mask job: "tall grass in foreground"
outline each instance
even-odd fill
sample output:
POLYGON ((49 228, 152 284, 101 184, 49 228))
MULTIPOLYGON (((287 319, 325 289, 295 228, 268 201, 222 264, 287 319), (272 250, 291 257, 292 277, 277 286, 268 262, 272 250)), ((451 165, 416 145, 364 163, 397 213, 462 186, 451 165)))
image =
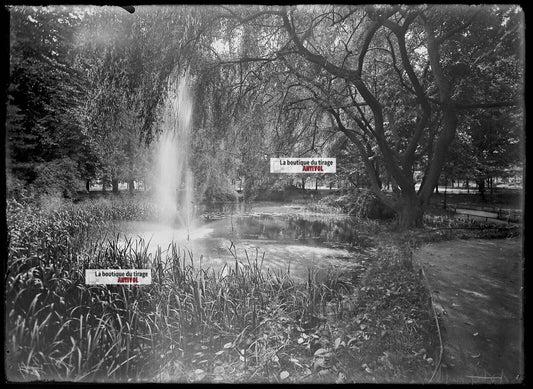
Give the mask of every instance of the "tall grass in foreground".
POLYGON ((194 380, 207 371, 215 371, 226 380, 239 380, 239 374, 247 374, 248 378, 267 376, 274 367, 291 358, 291 335, 301 326, 311 326, 329 302, 341 299, 343 290, 349 288, 333 273, 323 282, 317 282, 316 273, 310 273, 306 283, 296 284, 286 272, 262 271, 262 258, 235 258, 233 263, 218 271, 196 268, 192 253, 171 245, 166 252, 148 253, 148 242, 129 240, 119 245, 119 236, 104 234, 109 227, 105 218, 129 218, 128 212, 100 213, 94 211, 94 204, 70 205, 47 211, 33 205, 8 202, 9 249, 5 277, 6 311, 6 373, 9 380, 137 381, 194 380), (147 286, 109 285, 85 285, 84 269, 103 268, 151 268, 153 283, 147 286))

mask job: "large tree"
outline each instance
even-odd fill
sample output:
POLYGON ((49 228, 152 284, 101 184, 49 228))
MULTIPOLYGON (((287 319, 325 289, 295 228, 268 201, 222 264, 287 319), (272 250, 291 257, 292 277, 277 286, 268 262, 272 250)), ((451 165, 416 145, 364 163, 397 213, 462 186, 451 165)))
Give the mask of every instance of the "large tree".
POLYGON ((97 163, 97 159, 91 148, 90 139, 81 129, 80 108, 84 99, 84 93, 87 86, 86 79, 75 66, 76 54, 73 34, 80 23, 78 15, 66 7, 12 7, 10 11, 11 54, 10 59, 10 82, 8 90, 8 111, 6 123, 7 139, 8 175, 13 176, 24 183, 34 185, 38 190, 63 189, 66 195, 74 190, 73 186, 80 177, 79 171, 92 171, 97 163))
POLYGON ((234 39, 242 34, 242 26, 253 26, 256 46, 263 49, 253 58, 240 56, 233 60, 237 63, 255 63, 259 66, 276 61, 285 65, 286 83, 294 84, 331 118, 333 127, 344 134, 357 148, 359 156, 365 165, 372 188, 381 200, 398 212, 400 224, 405 227, 421 225, 423 214, 440 175, 449 147, 455 136, 461 112, 473 109, 493 109, 514 106, 520 98, 523 62, 521 55, 523 16, 518 7, 469 6, 376 6, 370 7, 322 5, 290 7, 224 7, 226 18, 234 23, 234 39), (383 167, 392 180, 395 194, 391 197, 384 193, 374 161, 379 158, 383 167), (422 180, 419 190, 415 189, 414 170, 422 170, 422 180))
POLYGON ((494 178, 505 178, 508 174, 510 168, 521 164, 523 157, 521 147, 521 127, 522 117, 512 110, 476 110, 478 111, 466 114, 457 130, 457 135, 450 149, 443 173, 445 178, 453 180, 471 180, 476 183, 479 192, 483 200, 486 200, 485 190, 490 187, 492 192, 492 186, 494 178))
POLYGON ((187 67, 194 56, 190 44, 198 34, 199 20, 189 8, 163 8, 137 7, 135 14, 130 14, 119 8, 86 9, 83 26, 76 33, 79 50, 79 68, 84 69, 91 84, 87 91, 87 102, 84 106, 85 127, 92 137, 103 162, 101 175, 111 182, 114 191, 118 191, 118 181, 128 181, 132 190, 134 179, 139 178, 148 167, 147 150, 143 147, 141 140, 148 146, 160 130, 161 109, 164 103, 170 78, 187 67))

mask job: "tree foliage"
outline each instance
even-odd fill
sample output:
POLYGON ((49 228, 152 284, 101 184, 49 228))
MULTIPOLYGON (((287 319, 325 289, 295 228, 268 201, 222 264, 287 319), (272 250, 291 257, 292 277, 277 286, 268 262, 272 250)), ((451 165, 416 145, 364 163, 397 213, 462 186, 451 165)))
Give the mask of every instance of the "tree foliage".
MULTIPOLYGON (((14 175, 30 184, 39 179, 42 172, 48 171, 47 164, 56 160, 62 160, 70 166, 74 163, 79 170, 88 170, 94 161, 89 138, 78 130, 81 126, 79 111, 87 86, 75 65, 75 51, 73 43, 73 32, 79 24, 79 19, 66 8, 15 7, 11 13, 11 66, 6 125, 8 145, 8 167, 14 175)), ((63 184, 60 179, 56 184, 61 187, 63 184)))
MULTIPOLYGON (((523 64, 520 46, 521 40, 522 12, 516 7, 482 6, 475 7, 417 6, 376 6, 372 7, 322 5, 289 7, 225 7, 226 18, 234 23, 234 40, 244 26, 253 26, 264 50, 257 57, 237 56, 232 63, 256 63, 256 72, 262 71, 265 63, 281 63, 286 76, 283 85, 292 85, 299 91, 297 101, 311 102, 317 110, 330 116, 331 123, 329 128, 341 132, 356 146, 358 156, 364 164, 373 190, 385 203, 398 210, 401 224, 405 226, 418 225, 439 177, 458 127, 474 108, 494 109, 519 105, 523 64), (392 179, 394 197, 383 192, 380 168, 392 179), (415 170, 423 177, 420 188, 415 191, 415 170)), ((284 101, 284 108, 296 101, 284 101)))
POLYGON ((78 175, 86 179, 106 177, 115 183, 145 175, 150 162, 148 146, 159 136, 163 104, 174 77, 189 74, 194 102, 191 144, 191 160, 200 197, 215 199, 234 195, 234 178, 244 178, 246 195, 250 198, 280 178, 267 174, 268 158, 288 156, 338 156, 341 175, 360 185, 367 183, 382 201, 397 211, 402 226, 418 225, 443 168, 476 178, 500 174, 510 164, 515 163, 523 118, 521 100, 524 62, 523 53, 523 14, 518 6, 385 6, 323 5, 295 6, 137 7, 133 15, 117 7, 11 7, 12 54, 7 127, 9 135, 10 169, 25 182, 35 182, 39 173, 38 164, 69 159, 75 162, 78 175))

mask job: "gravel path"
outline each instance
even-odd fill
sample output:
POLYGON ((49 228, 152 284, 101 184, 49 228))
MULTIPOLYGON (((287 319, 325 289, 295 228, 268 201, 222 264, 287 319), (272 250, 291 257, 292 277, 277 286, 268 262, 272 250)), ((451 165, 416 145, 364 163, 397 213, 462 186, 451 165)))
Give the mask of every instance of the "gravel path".
POLYGON ((523 334, 523 267, 522 240, 518 238, 493 240, 460 240, 428 244, 416 251, 415 255, 424 268, 430 285, 440 320, 444 346, 442 366, 437 382, 454 383, 514 383, 523 381, 524 371, 523 334))

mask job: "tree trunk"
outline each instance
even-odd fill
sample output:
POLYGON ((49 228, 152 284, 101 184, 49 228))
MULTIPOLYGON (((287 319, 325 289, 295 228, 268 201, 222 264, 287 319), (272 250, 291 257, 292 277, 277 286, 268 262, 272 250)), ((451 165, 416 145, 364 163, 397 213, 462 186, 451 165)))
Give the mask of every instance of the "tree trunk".
POLYGON ((476 180, 476 182, 478 186, 478 190, 482 199, 483 203, 484 202, 486 201, 485 194, 485 180, 483 179, 478 179, 480 180, 476 180))
POLYGON ((88 178, 86 181, 86 188, 87 192, 90 192, 90 181, 88 178))
POLYGON ((408 229, 414 227, 423 227, 423 220, 424 208, 417 196, 411 196, 403 195, 398 205, 397 211, 398 215, 398 224, 401 229, 408 229))
POLYGON ((447 178, 445 181, 444 195, 443 198, 443 209, 446 209, 447 207, 447 178))
POLYGON ((134 180, 132 179, 131 178, 128 182, 128 187, 130 194, 133 194, 135 188, 134 184, 134 180))
POLYGON ((118 179, 112 179, 112 189, 113 193, 117 194, 119 191, 119 185, 118 185, 119 183, 118 179))
POLYGON ((377 183, 377 187, 381 190, 382 186, 382 183, 380 175, 380 167, 378 162, 376 159, 375 166, 375 175, 377 183))

